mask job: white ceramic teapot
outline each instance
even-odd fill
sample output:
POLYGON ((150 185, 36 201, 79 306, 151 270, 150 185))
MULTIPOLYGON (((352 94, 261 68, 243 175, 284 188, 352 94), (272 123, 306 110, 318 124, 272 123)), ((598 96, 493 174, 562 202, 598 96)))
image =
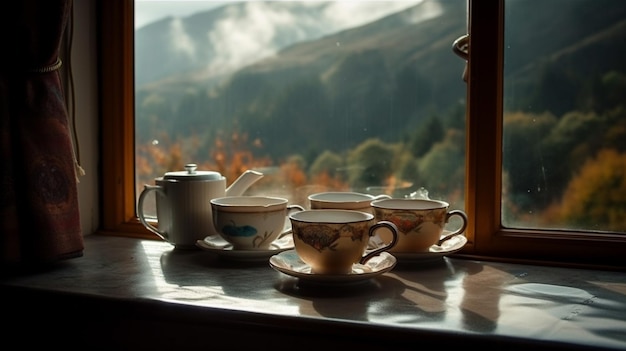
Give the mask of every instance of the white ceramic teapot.
POLYGON ((239 196, 255 182, 264 176, 260 172, 249 170, 245 172, 227 188, 227 179, 217 171, 197 171, 197 164, 187 164, 184 171, 168 172, 162 177, 155 178, 155 185, 145 185, 138 199, 137 211, 140 222, 149 230, 177 248, 196 248, 196 241, 201 240, 210 235, 218 235, 213 225, 210 199, 227 196, 239 196), (147 195, 151 192, 155 192, 158 228, 147 221, 144 214, 144 202, 147 195))

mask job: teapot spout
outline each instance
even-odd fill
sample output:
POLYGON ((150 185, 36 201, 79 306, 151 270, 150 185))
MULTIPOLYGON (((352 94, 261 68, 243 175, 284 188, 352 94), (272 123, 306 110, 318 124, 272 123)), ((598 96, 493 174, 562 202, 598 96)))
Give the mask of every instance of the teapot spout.
POLYGON ((226 196, 240 196, 254 183, 263 177, 263 173, 257 171, 251 170, 247 170, 229 186, 226 190, 226 196))

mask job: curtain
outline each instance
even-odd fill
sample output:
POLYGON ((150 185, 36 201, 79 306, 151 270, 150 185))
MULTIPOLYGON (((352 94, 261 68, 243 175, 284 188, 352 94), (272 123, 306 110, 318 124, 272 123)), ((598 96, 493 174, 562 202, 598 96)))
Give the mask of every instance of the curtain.
POLYGON ((3 270, 7 268, 40 266, 66 259, 83 256, 83 240, 80 222, 77 192, 77 176, 67 108, 59 71, 62 64, 59 54, 63 35, 71 14, 72 0, 21 0, 11 2, 11 10, 6 9, 0 13, 0 36, 2 40, 2 53, 0 57, 0 258, 3 270))

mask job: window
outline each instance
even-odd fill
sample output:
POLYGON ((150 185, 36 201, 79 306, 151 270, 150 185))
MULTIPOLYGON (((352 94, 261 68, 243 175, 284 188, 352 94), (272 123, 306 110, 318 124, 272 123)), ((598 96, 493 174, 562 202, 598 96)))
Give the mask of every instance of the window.
POLYGON ((565 6, 559 0, 542 4, 544 11, 532 18, 537 6, 527 1, 509 0, 505 3, 503 101, 503 187, 502 222, 506 228, 544 228, 606 232, 626 232, 626 185, 624 181, 626 165, 626 113, 623 101, 626 66, 623 62, 624 50, 612 44, 622 36, 623 29, 620 24, 626 13, 626 8, 622 2, 612 0, 595 2, 572 0, 565 6), (609 10, 607 14, 597 17, 592 14, 609 10), (568 31, 558 30, 566 26, 568 31))
POLYGON ((292 203, 307 207, 309 193, 322 191, 356 191, 373 195, 386 194, 404 198, 424 187, 432 198, 445 199, 455 209, 464 207, 465 84, 457 77, 464 64, 450 53, 449 38, 466 32, 465 3, 461 0, 440 3, 417 0, 373 1, 251 1, 231 2, 197 1, 192 2, 136 0, 136 18, 167 6, 169 16, 135 27, 135 132, 137 193, 166 172, 180 170, 189 162, 198 163, 198 169, 219 171, 231 182, 246 169, 260 170, 266 175, 248 190, 248 194, 262 193, 285 197, 292 203), (189 12, 173 16, 188 6, 189 12))
MULTIPOLYGON (((507 176, 503 176, 503 166, 510 160, 505 146, 511 136, 507 132, 507 121, 502 116, 505 108, 504 97, 511 93, 504 65, 511 58, 504 49, 507 39, 505 25, 508 14, 504 8, 517 1, 470 1, 466 4, 470 39, 465 135, 464 207, 471 221, 466 233, 469 242, 460 254, 490 259, 574 265, 624 266, 623 254, 626 250, 626 241, 623 233, 611 231, 598 231, 587 228, 551 229, 547 226, 530 226, 518 225, 508 216, 502 200, 507 176)), ((102 231, 106 233, 153 238, 137 221, 135 211, 136 196, 135 171, 135 133, 134 48, 133 1, 121 2, 101 2, 102 80, 103 184, 103 208, 102 231)), ((450 49, 450 57, 457 60, 450 49)))

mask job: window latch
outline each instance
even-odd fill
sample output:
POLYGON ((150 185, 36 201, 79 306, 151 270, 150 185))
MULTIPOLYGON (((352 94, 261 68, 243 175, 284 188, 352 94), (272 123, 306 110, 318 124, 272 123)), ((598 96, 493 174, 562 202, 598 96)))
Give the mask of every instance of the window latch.
POLYGON ((466 61, 464 69, 462 75, 463 82, 467 82, 468 61, 469 53, 469 33, 458 38, 454 41, 452 46, 453 52, 466 61))

